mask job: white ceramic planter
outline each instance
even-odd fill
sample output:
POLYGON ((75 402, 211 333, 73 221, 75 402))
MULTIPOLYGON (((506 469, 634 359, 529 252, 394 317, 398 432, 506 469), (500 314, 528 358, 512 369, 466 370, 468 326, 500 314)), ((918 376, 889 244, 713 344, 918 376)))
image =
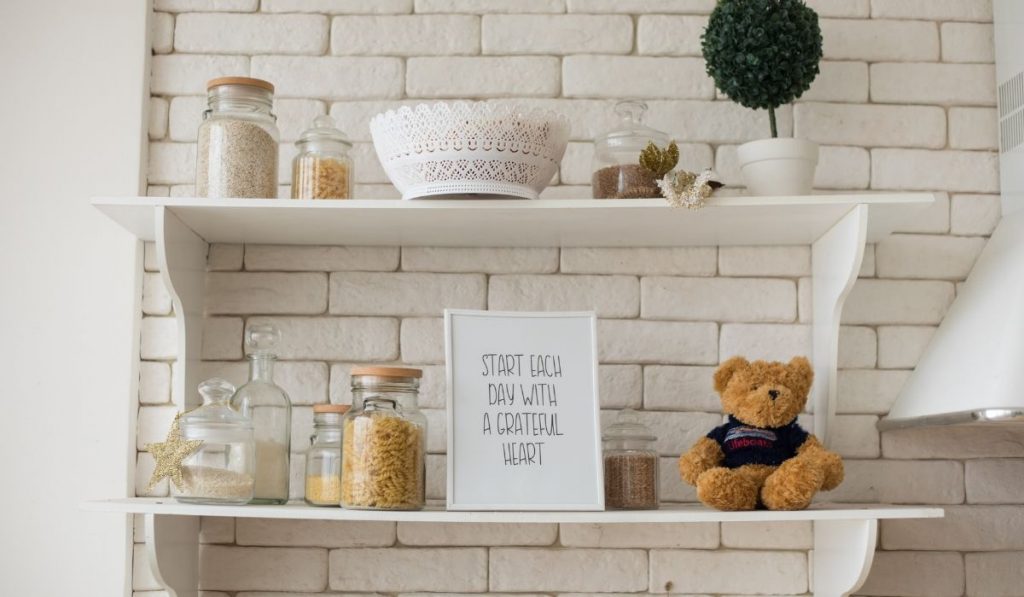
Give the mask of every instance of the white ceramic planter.
POLYGON ((789 138, 771 138, 746 143, 737 147, 737 154, 745 184, 751 194, 759 196, 786 195, 806 195, 811 193, 819 150, 817 143, 801 139, 789 138))

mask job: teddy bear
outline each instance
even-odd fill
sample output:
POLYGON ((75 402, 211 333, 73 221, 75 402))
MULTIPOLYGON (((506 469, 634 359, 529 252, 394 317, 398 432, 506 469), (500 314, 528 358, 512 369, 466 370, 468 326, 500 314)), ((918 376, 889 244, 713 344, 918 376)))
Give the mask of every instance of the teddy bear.
POLYGON ((805 406, 813 379, 813 369, 805 357, 795 357, 789 362, 749 361, 737 355, 723 363, 714 374, 714 388, 720 395, 724 412, 728 415, 728 422, 715 428, 693 445, 679 460, 679 469, 684 482, 696 486, 698 497, 704 504, 722 510, 750 510, 760 507, 776 510, 797 510, 806 508, 818 490, 832 490, 840 484, 844 475, 842 460, 838 455, 824 448, 817 438, 800 427, 796 419, 805 406))

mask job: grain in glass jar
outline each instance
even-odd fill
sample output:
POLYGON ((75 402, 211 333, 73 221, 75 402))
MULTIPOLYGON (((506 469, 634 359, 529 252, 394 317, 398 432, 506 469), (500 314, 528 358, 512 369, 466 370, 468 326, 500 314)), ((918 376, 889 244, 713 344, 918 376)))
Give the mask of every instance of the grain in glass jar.
POLYGON ((292 163, 292 180, 291 195, 293 199, 347 199, 352 197, 353 161, 349 154, 351 144, 342 131, 336 128, 333 119, 329 116, 323 115, 316 118, 312 127, 303 132, 296 144, 298 152, 292 163))
POLYGON ((643 124, 644 116, 647 110, 646 103, 639 101, 622 101, 615 105, 615 113, 622 119, 617 127, 595 139, 592 181, 592 193, 594 198, 602 199, 653 198, 661 196, 654 173, 639 164, 640 153, 652 142, 661 149, 668 146, 670 140, 666 134, 643 124))
POLYGON ((313 406, 314 420, 314 432, 310 439, 311 445, 306 455, 305 500, 308 504, 316 506, 339 506, 341 499, 341 469, 342 421, 345 413, 350 409, 347 405, 319 404, 313 406))
POLYGON ((654 446, 656 437, 650 429, 639 422, 637 413, 631 409, 625 409, 618 416, 615 423, 609 426, 603 435, 604 455, 605 505, 607 509, 657 509, 659 505, 658 471, 659 459, 654 446))

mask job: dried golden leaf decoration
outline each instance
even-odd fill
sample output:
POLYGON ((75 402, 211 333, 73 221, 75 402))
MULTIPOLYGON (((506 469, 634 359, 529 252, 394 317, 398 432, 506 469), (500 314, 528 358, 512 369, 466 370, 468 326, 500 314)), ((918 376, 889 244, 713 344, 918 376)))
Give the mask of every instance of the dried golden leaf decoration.
POLYGON ((641 152, 639 160, 640 165, 653 173, 656 178, 660 178, 672 170, 677 165, 679 158, 679 149, 674 140, 663 150, 657 147, 653 142, 649 142, 645 149, 641 152))

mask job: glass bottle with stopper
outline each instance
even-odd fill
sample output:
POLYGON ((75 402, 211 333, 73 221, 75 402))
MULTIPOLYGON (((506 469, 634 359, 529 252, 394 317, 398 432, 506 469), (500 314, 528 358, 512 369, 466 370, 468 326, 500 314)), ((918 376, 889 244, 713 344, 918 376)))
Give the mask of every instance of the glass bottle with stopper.
POLYGON ((280 332, 275 326, 268 324, 254 324, 247 327, 245 338, 245 345, 250 363, 250 380, 233 395, 231 402, 232 406, 253 422, 255 441, 255 485, 252 503, 263 504, 282 504, 288 501, 289 495, 291 412, 291 404, 286 392, 273 382, 273 369, 277 358, 274 350, 280 340, 280 332))

